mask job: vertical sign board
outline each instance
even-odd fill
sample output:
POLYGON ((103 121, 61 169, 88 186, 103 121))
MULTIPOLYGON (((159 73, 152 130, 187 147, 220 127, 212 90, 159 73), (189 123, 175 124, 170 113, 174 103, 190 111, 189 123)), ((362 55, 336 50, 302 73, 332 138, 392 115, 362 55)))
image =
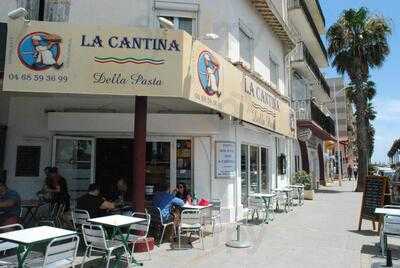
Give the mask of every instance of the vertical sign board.
POLYGON ((362 230, 361 229, 362 220, 364 219, 372 221, 374 230, 375 228, 375 222, 379 222, 379 215, 375 214, 375 209, 379 208, 384 206, 384 201, 387 183, 387 178, 378 176, 368 176, 365 180, 365 184, 362 201, 358 230, 362 230))
POLYGON ((236 144, 233 142, 227 142, 217 141, 216 144, 216 163, 215 168, 216 166, 216 172, 215 177, 218 178, 234 178, 236 174, 236 144))

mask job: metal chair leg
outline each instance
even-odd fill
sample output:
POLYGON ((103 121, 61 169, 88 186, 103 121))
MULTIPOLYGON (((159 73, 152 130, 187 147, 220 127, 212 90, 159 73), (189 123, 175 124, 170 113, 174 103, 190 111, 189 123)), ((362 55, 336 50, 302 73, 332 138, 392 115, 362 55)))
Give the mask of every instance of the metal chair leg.
POLYGON ((165 230, 165 226, 163 226, 163 230, 160 238, 159 245, 160 246, 163 240, 165 230))
MULTIPOLYGON (((145 240, 148 254, 149 258, 150 261, 151 259, 151 253, 149 249, 149 246, 147 238, 145 240)), ((133 257, 133 254, 132 255, 133 257)))

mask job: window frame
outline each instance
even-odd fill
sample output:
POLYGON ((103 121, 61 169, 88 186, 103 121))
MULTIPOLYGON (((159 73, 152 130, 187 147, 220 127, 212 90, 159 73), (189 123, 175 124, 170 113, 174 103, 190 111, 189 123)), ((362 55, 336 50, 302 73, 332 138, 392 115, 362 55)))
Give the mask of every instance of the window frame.
POLYGON ((244 64, 251 69, 249 70, 253 71, 254 69, 254 35, 250 28, 242 21, 244 20, 239 19, 238 28, 238 34, 239 54, 239 61, 244 64), (240 41, 240 33, 243 32, 249 39, 250 53, 249 51, 250 57, 250 62, 245 61, 241 56, 240 49, 241 48, 240 41))
POLYGON ((155 12, 154 27, 159 28, 160 28, 160 24, 158 20, 159 17, 170 17, 174 18, 173 25, 174 23, 174 28, 175 30, 179 30, 179 18, 185 18, 192 19, 192 32, 191 36, 195 39, 197 39, 198 35, 198 11, 192 11, 182 10, 184 11, 177 10, 173 10, 157 8, 156 7, 154 8, 155 12))
POLYGON ((270 82, 274 87, 275 85, 275 89, 278 90, 280 89, 280 64, 277 62, 279 62, 275 56, 270 52, 269 57, 269 64, 270 82), (276 82, 272 80, 272 65, 275 65, 276 69, 274 70, 276 70, 275 75, 276 73, 276 82))

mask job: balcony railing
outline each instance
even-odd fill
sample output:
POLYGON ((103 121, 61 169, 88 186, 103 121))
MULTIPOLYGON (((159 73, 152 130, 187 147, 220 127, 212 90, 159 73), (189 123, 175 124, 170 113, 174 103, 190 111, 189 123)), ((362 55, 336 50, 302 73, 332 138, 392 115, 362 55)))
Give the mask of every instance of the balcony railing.
POLYGON ((325 58, 327 58, 327 52, 323 43, 320 35, 316 25, 315 24, 311 14, 304 0, 290 0, 288 3, 288 9, 297 9, 301 8, 303 11, 312 30, 316 39, 317 39, 320 46, 324 54, 325 58))
POLYGON ((309 100, 302 100, 294 101, 292 106, 296 113, 296 118, 299 120, 313 121, 323 129, 334 137, 336 135, 335 130, 335 123, 333 119, 325 115, 321 110, 315 103, 308 99, 309 100))
POLYGON ((305 61, 307 65, 308 65, 315 76, 328 96, 330 96, 330 88, 325 78, 321 72, 317 64, 309 51, 307 47, 302 41, 297 44, 295 56, 293 57, 293 61, 305 61))

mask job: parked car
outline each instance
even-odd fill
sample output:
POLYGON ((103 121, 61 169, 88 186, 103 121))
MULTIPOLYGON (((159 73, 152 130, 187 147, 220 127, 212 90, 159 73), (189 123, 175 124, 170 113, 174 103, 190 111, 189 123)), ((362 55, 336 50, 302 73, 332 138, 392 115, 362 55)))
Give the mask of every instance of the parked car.
POLYGON ((376 175, 381 176, 389 177, 391 180, 394 174, 395 176, 395 170, 392 169, 387 167, 378 167, 376 173, 376 175))

